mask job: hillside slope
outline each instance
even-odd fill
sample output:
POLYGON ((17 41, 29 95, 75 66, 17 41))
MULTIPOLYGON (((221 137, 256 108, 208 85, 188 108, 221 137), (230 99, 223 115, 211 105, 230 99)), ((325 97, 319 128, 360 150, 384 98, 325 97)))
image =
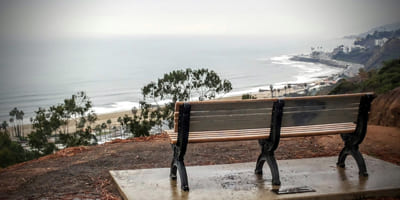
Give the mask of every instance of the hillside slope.
POLYGON ((365 64, 365 69, 368 71, 372 69, 379 69, 382 65, 383 61, 399 58, 400 58, 400 39, 396 38, 393 38, 388 41, 380 48, 376 49, 372 55, 365 64))
POLYGON ((385 94, 379 96, 373 101, 371 109, 369 124, 372 124, 386 126, 393 126, 400 127, 400 87, 397 88, 385 94))
MULTIPOLYGON (((14 165, 0 170, 0 199, 122 199, 110 175, 108 170, 118 170, 169 167, 172 157, 172 151, 166 135, 158 135, 158 136, 119 141, 102 145, 86 147, 76 147, 68 148, 51 155, 27 162, 14 165)), ((260 152, 260 148, 257 140, 245 141, 214 143, 204 143, 192 144, 188 147, 185 159, 187 166, 199 165, 224 164, 243 162, 255 162, 260 152)), ((337 156, 343 147, 343 142, 339 135, 329 136, 289 138, 282 139, 276 152, 277 160, 329 156, 337 156)), ((376 126, 369 126, 367 135, 364 142, 360 146, 360 152, 400 165, 400 147, 399 144, 400 128, 376 126)))

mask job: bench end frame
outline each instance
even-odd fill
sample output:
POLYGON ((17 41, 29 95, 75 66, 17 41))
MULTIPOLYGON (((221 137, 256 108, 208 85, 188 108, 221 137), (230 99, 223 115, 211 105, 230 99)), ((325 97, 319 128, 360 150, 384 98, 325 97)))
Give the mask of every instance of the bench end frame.
POLYGON ((181 189, 185 191, 189 191, 188 181, 187 174, 184 162, 184 156, 186 152, 188 142, 189 132, 190 116, 191 106, 188 102, 180 105, 179 110, 178 133, 177 144, 171 144, 173 151, 173 158, 171 163, 170 176, 171 179, 176 180, 177 176, 177 172, 178 170, 181 182, 181 189))
POLYGON ((348 134, 341 134, 341 137, 345 144, 344 148, 342 150, 339 155, 338 159, 337 166, 343 168, 345 167, 345 160, 348 155, 352 155, 356 162, 359 169, 359 175, 362 176, 367 177, 368 175, 365 162, 363 157, 359 149, 359 144, 361 144, 364 139, 366 135, 367 129, 368 117, 371 105, 371 103, 376 96, 372 94, 368 94, 361 97, 359 107, 358 116, 356 124, 357 124, 355 132, 348 134))
POLYGON ((270 130, 269 139, 262 139, 258 141, 261 147, 261 152, 257 160, 255 174, 262 174, 263 166, 266 160, 268 164, 271 171, 272 177, 272 185, 281 185, 279 175, 279 171, 276 159, 275 160, 274 152, 277 148, 279 144, 280 138, 280 134, 283 114, 284 100, 279 100, 274 102, 273 106, 270 130))

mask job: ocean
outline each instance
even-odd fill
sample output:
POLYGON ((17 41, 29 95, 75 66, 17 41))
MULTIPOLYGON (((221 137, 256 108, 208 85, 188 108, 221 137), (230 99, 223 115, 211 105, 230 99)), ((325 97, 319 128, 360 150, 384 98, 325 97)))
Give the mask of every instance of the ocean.
POLYGON ((226 96, 258 91, 261 87, 268 89, 270 84, 300 83, 314 80, 318 77, 339 73, 340 69, 319 64, 289 61, 290 56, 310 52, 310 47, 322 46, 327 51, 340 44, 350 44, 351 40, 341 39, 288 38, 238 37, 206 36, 164 37, 150 36, 148 37, 115 38, 63 39, 4 41, 0 40, 0 121, 9 120, 9 111, 16 106, 25 112, 24 121, 29 123, 29 118, 34 116, 34 111, 41 107, 45 108, 62 103, 64 99, 79 91, 85 91, 92 101, 94 110, 98 114, 129 110, 142 99, 141 88, 151 81, 155 81, 165 73, 178 69, 193 68, 207 68, 213 70, 219 74, 221 78, 230 80, 234 90, 226 96))

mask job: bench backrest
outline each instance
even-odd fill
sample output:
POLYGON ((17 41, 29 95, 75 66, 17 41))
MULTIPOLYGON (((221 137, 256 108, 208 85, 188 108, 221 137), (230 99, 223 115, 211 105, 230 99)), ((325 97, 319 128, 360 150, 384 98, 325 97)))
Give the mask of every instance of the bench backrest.
POLYGON ((358 115, 359 105, 361 97, 366 94, 352 94, 350 95, 337 95, 321 96, 289 98, 284 98, 285 105, 283 111, 282 127, 301 126, 339 123, 352 122, 356 123, 358 115))
MULTIPOLYGON (((227 101, 204 101, 190 102, 191 107, 190 118, 190 131, 204 131, 227 130, 249 129, 254 128, 269 128, 270 125, 272 108, 273 103, 277 99, 264 99, 260 100, 227 101)), ((179 107, 182 103, 178 102, 176 105, 175 122, 175 130, 177 130, 179 107)))
MULTIPOLYGON (((189 129, 190 132, 199 131, 234 130, 264 128, 270 128, 271 124, 271 119, 273 104, 279 99, 274 98, 270 99, 241 100, 233 101, 200 101, 190 102, 191 107, 189 129)), ((360 93, 358 94, 335 95, 304 97, 295 97, 279 98, 284 101, 282 127, 302 126, 323 124, 327 124, 351 122, 356 122, 358 113, 359 105, 361 97, 366 95, 366 93, 360 93)), ((175 133, 178 129, 179 107, 184 102, 177 102, 175 108, 175 133)))

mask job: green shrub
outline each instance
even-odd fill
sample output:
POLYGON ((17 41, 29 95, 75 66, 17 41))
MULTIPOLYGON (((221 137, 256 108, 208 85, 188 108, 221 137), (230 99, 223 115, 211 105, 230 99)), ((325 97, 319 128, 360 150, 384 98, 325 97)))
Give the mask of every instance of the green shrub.
POLYGON ((30 160, 37 157, 35 153, 24 150, 22 146, 18 143, 11 140, 7 132, 0 132, 0 167, 3 168, 11 165, 29 160, 30 160))
POLYGON ((242 96, 242 100, 249 99, 257 99, 256 96, 249 94, 243 94, 242 96))
POLYGON ((349 81, 345 80, 347 79, 343 79, 339 81, 338 84, 329 94, 338 94, 351 93, 356 92, 360 90, 360 86, 356 83, 349 81))

